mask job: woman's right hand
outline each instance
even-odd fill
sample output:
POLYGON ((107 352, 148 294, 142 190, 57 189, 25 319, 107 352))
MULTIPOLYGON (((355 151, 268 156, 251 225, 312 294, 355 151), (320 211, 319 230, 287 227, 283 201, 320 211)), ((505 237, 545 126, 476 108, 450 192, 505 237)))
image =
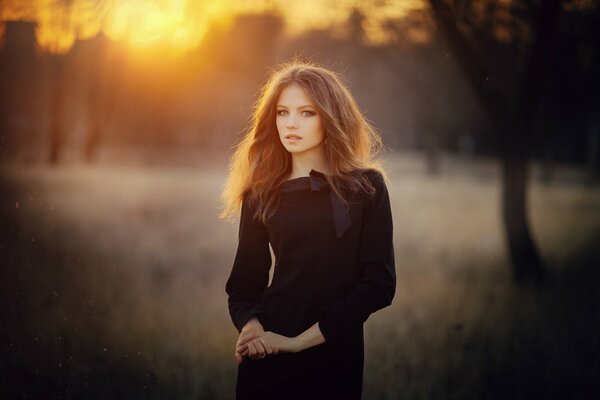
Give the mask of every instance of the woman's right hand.
POLYGON ((235 356, 238 363, 242 363, 245 355, 249 356, 251 358, 256 359, 265 358, 259 356, 262 355, 277 354, 278 349, 267 347, 266 349, 260 340, 254 340, 265 334, 263 327, 258 318, 252 317, 243 327, 236 344, 235 356))

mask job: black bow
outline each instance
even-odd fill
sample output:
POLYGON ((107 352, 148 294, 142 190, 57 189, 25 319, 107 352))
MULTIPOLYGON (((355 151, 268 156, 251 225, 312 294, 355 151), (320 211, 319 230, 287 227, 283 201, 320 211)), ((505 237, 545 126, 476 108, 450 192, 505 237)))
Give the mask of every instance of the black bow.
MULTIPOLYGON (((351 225, 351 221, 348 210, 341 199, 337 195, 330 187, 329 193, 332 209, 336 234, 339 239, 351 225)), ((322 172, 311 169, 309 174, 310 178, 310 187, 312 191, 320 191, 325 188, 329 187, 329 183, 327 182, 326 177, 322 172)))

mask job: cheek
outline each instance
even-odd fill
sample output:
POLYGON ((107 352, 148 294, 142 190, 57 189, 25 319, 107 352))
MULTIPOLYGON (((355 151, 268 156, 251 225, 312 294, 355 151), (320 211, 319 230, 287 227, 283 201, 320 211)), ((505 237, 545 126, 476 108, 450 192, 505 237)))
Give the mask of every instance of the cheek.
POLYGON ((276 118, 276 128, 279 134, 281 134, 282 130, 283 127, 282 122, 280 118, 276 118))
POLYGON ((324 138, 324 134, 321 123, 320 121, 316 121, 313 126, 312 129, 315 135, 315 138, 320 140, 324 138))

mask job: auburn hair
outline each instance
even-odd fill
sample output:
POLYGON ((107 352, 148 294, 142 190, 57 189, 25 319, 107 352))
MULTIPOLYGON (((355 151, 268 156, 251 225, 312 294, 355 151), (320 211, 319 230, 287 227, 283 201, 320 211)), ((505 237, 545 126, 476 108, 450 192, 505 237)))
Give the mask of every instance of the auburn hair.
POLYGON ((230 160, 229 171, 221 197, 222 202, 220 218, 232 217, 240 207, 246 194, 256 207, 256 215, 264 224, 276 211, 279 205, 279 188, 291 171, 292 165, 290 154, 281 143, 276 125, 276 109, 277 101, 283 89, 292 84, 300 86, 313 102, 321 120, 325 143, 325 160, 328 170, 326 177, 331 189, 348 205, 347 189, 354 191, 363 190, 373 196, 375 189, 363 171, 374 170, 387 177, 379 162, 374 159, 384 147, 378 133, 363 116, 349 90, 335 72, 312 63, 293 61, 276 67, 261 91, 253 112, 250 128, 234 147, 235 151, 230 160))

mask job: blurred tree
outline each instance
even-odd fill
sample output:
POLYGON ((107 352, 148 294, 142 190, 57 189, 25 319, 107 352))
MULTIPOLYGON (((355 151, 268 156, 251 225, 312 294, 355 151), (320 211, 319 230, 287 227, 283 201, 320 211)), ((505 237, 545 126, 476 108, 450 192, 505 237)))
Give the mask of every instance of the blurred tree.
POLYGON ((27 156, 31 157, 32 149, 40 123, 41 104, 40 81, 40 63, 36 53, 35 23, 26 21, 6 21, 3 43, 0 50, 0 158, 14 158, 27 151, 27 156))
POLYGON ((431 19, 423 9, 413 9, 401 18, 387 19, 383 26, 395 47, 391 49, 388 62, 397 68, 406 70, 407 59, 418 60, 426 65, 430 61, 427 70, 416 68, 412 75, 412 83, 413 87, 411 100, 418 111, 415 113, 419 130, 418 145, 424 152, 426 172, 430 175, 438 175, 441 171, 441 159, 443 144, 443 127, 448 125, 446 118, 441 118, 443 113, 451 108, 444 103, 448 98, 449 79, 440 79, 440 73, 444 73, 440 66, 447 67, 446 63, 438 57, 437 47, 432 44, 427 33, 433 30, 430 25, 431 19))
MULTIPOLYGON (((600 161, 599 157, 600 149, 600 100, 598 97, 600 94, 600 89, 595 89, 596 96, 591 103, 591 108, 587 122, 587 141, 586 164, 588 172, 588 179, 587 183, 592 186, 597 184, 600 179, 600 161)), ((599 85, 597 79, 595 85, 599 85)))
POLYGON ((581 155, 588 173, 588 184, 597 184, 600 179, 600 0, 582 0, 580 1, 571 1, 566 4, 569 18, 565 20, 563 24, 566 34, 561 47, 570 50, 569 57, 561 57, 561 65, 566 64, 567 68, 560 77, 567 76, 573 78, 569 80, 556 80, 563 83, 563 90, 552 97, 562 99, 562 105, 568 105, 574 120, 580 122, 570 125, 576 128, 571 130, 570 134, 579 134, 581 142, 585 143, 585 148, 581 155), (568 102, 563 100, 569 98, 568 102))
POLYGON ((599 128, 597 121, 598 117, 598 96, 600 89, 600 7, 599 1, 563 1, 563 12, 560 19, 558 42, 555 47, 558 54, 556 67, 550 69, 551 74, 544 85, 540 108, 534 125, 537 129, 535 140, 534 155, 542 158, 542 180, 549 184, 554 178, 554 164, 561 162, 576 163, 587 167, 589 174, 589 183, 593 183, 596 176, 599 128))
POLYGON ((531 149, 533 141, 533 121, 541 100, 543 86, 555 65, 554 61, 561 4, 560 0, 499 2, 484 0, 474 2, 459 0, 429 0, 433 17, 442 36, 454 54, 464 74, 490 118, 499 141, 502 170, 502 215, 515 278, 519 281, 542 278, 545 270, 527 221, 526 202, 526 189, 531 149), (508 65, 501 60, 509 60, 508 65))
POLYGON ((83 149, 84 159, 88 162, 92 162, 96 157, 106 129, 109 123, 113 113, 123 67, 123 61, 122 57, 117 56, 115 46, 101 31, 97 36, 87 42, 87 48, 88 54, 86 68, 88 72, 87 109, 87 131, 83 149))
POLYGON ((408 104, 404 105, 409 107, 416 141, 415 146, 423 152, 427 174, 433 175, 442 172, 442 157, 444 151, 454 148, 463 155, 470 156, 476 151, 484 151, 486 146, 491 147, 488 139, 481 135, 476 135, 476 122, 481 119, 482 112, 471 89, 461 73, 453 57, 449 57, 438 35, 434 35, 435 23, 428 9, 418 8, 409 11, 401 17, 388 18, 383 25, 389 41, 384 59, 396 72, 396 80, 405 79, 407 87, 402 95, 408 98, 408 104))
POLYGON ((260 86, 272 65, 277 61, 276 56, 281 50, 282 41, 285 37, 283 16, 275 13, 266 13, 262 14, 242 14, 237 16, 230 28, 225 30, 214 26, 192 57, 200 61, 201 67, 198 71, 197 79, 191 86, 190 98, 195 105, 193 113, 199 127, 200 141, 204 147, 222 148, 237 139, 236 135, 240 134, 246 128, 247 118, 251 111, 250 106, 255 99, 256 89, 260 86), (210 63, 202 63, 201 60, 210 60, 210 63), (233 114, 232 110, 244 110, 233 114))
POLYGON ((58 164, 64 151, 65 141, 65 130, 64 117, 65 101, 66 57, 62 55, 49 55, 51 83, 49 100, 50 102, 49 128, 50 140, 49 157, 48 159, 51 164, 58 164))

